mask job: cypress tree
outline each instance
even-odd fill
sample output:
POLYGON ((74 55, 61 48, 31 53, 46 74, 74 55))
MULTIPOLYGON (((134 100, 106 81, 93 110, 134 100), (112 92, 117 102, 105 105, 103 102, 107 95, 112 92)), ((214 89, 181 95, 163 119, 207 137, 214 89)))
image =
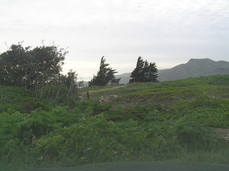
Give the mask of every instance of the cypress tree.
POLYGON ((131 74, 131 78, 129 82, 129 83, 136 82, 154 82, 158 81, 157 78, 158 77, 157 72, 158 71, 156 65, 156 63, 149 63, 146 59, 145 61, 141 58, 143 57, 139 57, 137 61, 136 67, 131 74))
POLYGON ((106 60, 103 55, 103 57, 101 59, 100 63, 100 67, 98 72, 96 76, 94 75, 93 79, 89 82, 89 86, 94 86, 92 85, 99 86, 104 86, 110 84, 119 84, 120 79, 116 79, 114 75, 114 74, 118 72, 117 71, 109 67, 108 68, 109 64, 104 62, 106 62, 106 60))

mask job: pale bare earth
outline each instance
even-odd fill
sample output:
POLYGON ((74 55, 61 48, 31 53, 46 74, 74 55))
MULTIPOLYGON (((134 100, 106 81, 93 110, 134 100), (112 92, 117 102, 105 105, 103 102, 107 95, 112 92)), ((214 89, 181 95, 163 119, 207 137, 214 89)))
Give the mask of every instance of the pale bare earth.
MULTIPOLYGON (((81 92, 81 95, 86 95, 87 93, 92 94, 94 93, 108 91, 118 89, 126 87, 128 85, 119 85, 121 86, 116 86, 114 87, 101 89, 95 90, 90 90, 85 92, 81 92)), ((107 96, 101 96, 97 98, 98 101, 102 103, 105 102, 107 102, 117 97, 117 95, 115 94, 107 96)))
MULTIPOLYGON (((90 90, 89 93, 103 92, 104 91, 117 89, 126 87, 128 85, 120 85, 122 86, 117 86, 110 88, 101 89, 97 90, 90 90)), ((83 92, 83 94, 86 94, 88 92, 83 92)))
POLYGON ((223 128, 215 128, 213 129, 217 132, 215 133, 221 134, 224 138, 224 139, 229 141, 229 129, 223 128))

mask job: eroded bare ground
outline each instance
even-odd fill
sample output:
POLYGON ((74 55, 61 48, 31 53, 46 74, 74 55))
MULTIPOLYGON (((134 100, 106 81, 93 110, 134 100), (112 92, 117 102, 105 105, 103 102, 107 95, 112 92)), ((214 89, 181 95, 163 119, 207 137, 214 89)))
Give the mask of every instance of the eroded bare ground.
POLYGON ((214 128, 215 132, 223 136, 224 138, 225 139, 229 141, 229 129, 223 128, 214 128))
MULTIPOLYGON (((120 86, 116 86, 111 88, 107 88, 96 90, 89 90, 90 94, 91 93, 103 92, 104 91, 117 89, 126 87, 128 85, 122 85, 120 86)), ((83 94, 86 94, 88 92, 83 92, 83 94)))

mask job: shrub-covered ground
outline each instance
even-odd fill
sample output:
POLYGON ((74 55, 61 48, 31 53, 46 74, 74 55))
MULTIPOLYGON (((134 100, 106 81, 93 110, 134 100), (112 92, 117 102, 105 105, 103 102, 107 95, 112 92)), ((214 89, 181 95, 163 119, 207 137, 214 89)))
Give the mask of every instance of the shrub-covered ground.
POLYGON ((2 170, 21 170, 31 168, 54 167, 71 167, 84 164, 106 162, 141 161, 176 161, 222 163, 229 164, 229 144, 225 137, 215 133, 214 128, 229 128, 229 76, 210 76, 176 81, 152 83, 142 83, 130 84, 116 88, 110 87, 94 88, 101 91, 93 91, 93 87, 80 90, 84 100, 68 99, 54 102, 47 99, 37 99, 34 92, 15 87, 0 86, 0 162, 2 170), (90 99, 87 99, 87 91, 89 91, 90 99))

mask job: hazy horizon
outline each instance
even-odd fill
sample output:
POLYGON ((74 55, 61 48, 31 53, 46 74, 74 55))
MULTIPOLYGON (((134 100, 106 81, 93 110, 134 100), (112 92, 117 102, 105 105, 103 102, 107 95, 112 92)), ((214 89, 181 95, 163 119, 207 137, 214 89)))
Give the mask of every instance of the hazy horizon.
POLYGON ((12 44, 24 41, 23 45, 27 46, 56 45, 69 51, 65 60, 64 73, 71 69, 77 72, 80 80, 88 80, 97 73, 101 57, 104 56, 111 67, 117 70, 119 74, 131 72, 135 67, 138 56, 142 56, 144 59, 157 64, 158 69, 163 69, 170 68, 182 63, 186 63, 190 58, 209 58, 216 61, 221 60, 229 61, 229 53, 228 49, 229 43, 229 1, 225 0, 185 0, 181 1, 177 0, 162 0, 158 1, 154 0, 95 0, 84 0, 86 1, 74 0, 1 0, 0 3, 1 24, 0 31, 1 40, 0 45, 0 53, 4 52, 12 44))

